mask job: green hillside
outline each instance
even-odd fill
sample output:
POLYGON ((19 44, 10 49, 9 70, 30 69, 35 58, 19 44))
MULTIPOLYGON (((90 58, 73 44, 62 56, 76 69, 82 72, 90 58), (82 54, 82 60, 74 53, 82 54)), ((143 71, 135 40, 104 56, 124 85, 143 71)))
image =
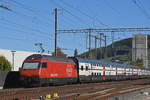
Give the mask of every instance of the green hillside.
MULTIPOLYGON (((95 57, 95 49, 92 49, 91 52, 91 57, 92 59, 96 59, 104 61, 109 61, 113 62, 124 63, 129 64, 132 60, 132 38, 129 38, 122 40, 115 42, 114 43, 112 48, 112 44, 108 45, 107 48, 104 48, 104 47, 100 49, 99 47, 97 50, 97 54, 96 54, 97 56, 95 57)), ((89 52, 86 52, 82 54, 79 56, 83 58, 88 58, 89 52)), ((148 49, 150 46, 150 39, 148 39, 148 49)), ((149 52, 148 54, 150 54, 149 52)), ((150 50, 149 51, 150 53, 150 50)))
MULTIPOLYGON (((117 55, 128 55, 130 53, 132 46, 132 39, 130 38, 126 39, 123 40, 119 41, 118 41, 113 44, 113 48, 112 49, 112 44, 107 46, 107 48, 102 47, 101 50, 99 47, 97 50, 97 57, 95 58, 95 49, 92 49, 91 52, 91 58, 93 59, 105 59, 103 58, 108 59, 109 59, 117 55)), ((88 58, 89 52, 86 52, 82 54, 79 56, 83 58, 88 58)))

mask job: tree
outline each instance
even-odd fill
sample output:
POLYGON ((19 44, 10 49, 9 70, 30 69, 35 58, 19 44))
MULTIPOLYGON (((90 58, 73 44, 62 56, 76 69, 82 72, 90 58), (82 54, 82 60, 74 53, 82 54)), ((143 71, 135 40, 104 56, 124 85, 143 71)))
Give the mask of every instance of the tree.
POLYGON ((11 64, 10 63, 4 56, 0 56, 0 70, 5 71, 10 71, 11 69, 11 64))
MULTIPOLYGON (((66 57, 67 57, 67 54, 64 53, 61 49, 62 48, 57 47, 56 53, 57 51, 57 56, 66 57)), ((52 55, 53 56, 56 54, 53 52, 52 55)))
POLYGON ((78 56, 78 52, 76 48, 74 51, 74 57, 77 57, 78 56))

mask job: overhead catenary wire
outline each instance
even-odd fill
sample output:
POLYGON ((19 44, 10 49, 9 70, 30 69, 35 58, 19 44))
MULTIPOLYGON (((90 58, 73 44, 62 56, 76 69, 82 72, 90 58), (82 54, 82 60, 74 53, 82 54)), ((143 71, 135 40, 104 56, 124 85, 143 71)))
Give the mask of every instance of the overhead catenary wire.
MULTIPOLYGON (((34 28, 28 27, 29 26, 21 25, 14 22, 11 22, 11 21, 6 20, 3 18, 3 20, 2 21, 4 21, 5 20, 6 22, 10 24, 10 23, 13 24, 12 26, 16 25, 20 27, 22 26, 23 28, 27 28, 33 31, 36 32, 36 35, 38 32, 39 34, 43 34, 38 37, 43 37, 43 35, 46 35, 47 34, 47 37, 44 37, 47 38, 48 37, 48 35, 50 36, 51 35, 45 32, 43 32, 37 29, 33 29, 34 28), (43 33, 44 33, 44 34, 43 33), (45 33, 46 33, 46 34, 45 33)), ((21 16, 25 16, 25 17, 31 17, 21 13, 17 12, 11 9, 9 11, 15 13, 15 14, 20 14, 21 16)), ((19 30, 17 29, 17 30, 15 29, 16 31, 21 31, 21 32, 24 32, 22 30, 19 30)), ((11 29, 7 27, 8 29, 11 29)), ((35 35, 35 33, 32 32, 35 35)), ((26 33, 28 33, 26 32, 26 33)), ((48 25, 49 26, 49 25, 48 25)), ((13 29, 14 30, 14 29, 13 29)))
MULTIPOLYGON (((14 10, 15 9, 8 8, 12 10, 9 11, 17 15, 22 17, 31 19, 31 20, 35 19, 39 22, 44 24, 44 25, 49 27, 51 23, 48 22, 50 21, 44 21, 45 20, 45 17, 43 21, 43 19, 42 20, 38 18, 40 17, 38 17, 34 14, 34 16, 32 16, 25 14, 22 13, 14 10)), ((2 0, 0 0, 0 1, 5 3, 10 4, 10 2, 2 0)), ((21 9, 23 8, 21 7, 20 7, 21 9)), ((39 14, 37 15, 39 16, 39 14)), ((50 20, 49 18, 48 20, 50 20)), ((11 3, 11 5, 12 5, 12 4, 11 3)), ((15 7, 16 7, 16 6, 15 5, 15 7)))
MULTIPOLYGON (((21 43, 21 42, 25 44, 32 45, 33 45, 38 42, 40 41, 38 40, 33 40, 20 37, 19 39, 19 37, 15 38, 17 37, 7 36, 1 36, 0 39, 10 40, 12 44, 13 42, 11 40, 15 41, 13 40, 18 41, 20 41, 17 43, 21 43)), ((44 44, 44 46, 49 46, 46 44, 45 43, 49 41, 45 41, 44 44)))
MULTIPOLYGON (((28 6, 22 3, 15 0, 10 0, 10 2, 12 2, 20 6, 25 9, 34 13, 38 13, 39 12, 39 8, 38 11, 36 7, 36 11, 33 7, 29 6, 28 6)), ((46 10, 46 12, 47 12, 47 11, 46 10)))
POLYGON ((7 36, 1 36, 0 38, 3 39, 16 40, 21 42, 25 42, 23 43, 28 42, 30 43, 36 41, 38 40, 33 40, 20 37, 15 38, 17 37, 7 36))
POLYGON ((34 17, 27 15, 24 14, 13 10, 11 12, 19 16, 29 18, 30 19, 31 17, 31 20, 35 19, 40 23, 44 24, 44 25, 49 27, 50 25, 51 24, 47 22, 49 21, 45 22, 44 21, 39 19, 38 17, 34 17))
POLYGON ((144 7, 139 0, 132 0, 133 2, 138 8, 145 16, 146 17, 150 20, 150 16, 147 12, 144 7))
MULTIPOLYGON (((49 35, 50 36, 50 34, 47 34, 47 35, 44 32, 41 31, 36 29, 33 29, 34 28, 28 27, 28 26, 21 25, 14 22, 12 22, 4 19, 3 17, 1 21, 4 21, 5 20, 4 24, 3 24, 3 26, 0 26, 4 28, 9 29, 9 30, 14 30, 15 32, 12 33, 16 33, 16 32, 19 33, 19 32, 24 33, 26 34, 29 33, 30 35, 27 36, 30 36, 29 38, 31 38, 31 37, 36 37, 36 40, 37 38, 43 38, 45 41, 46 39, 50 39, 49 35), (34 31, 34 33, 33 32, 30 32, 31 33, 27 32, 27 30, 25 30, 25 28, 31 29, 30 30, 34 31), (18 27, 22 27, 23 28, 23 30, 20 30, 20 28, 18 29, 18 27), (13 24, 13 25, 11 25, 11 28, 10 27, 8 27, 9 24, 13 24), (13 28, 12 27, 15 27, 15 29, 13 28), (24 29, 25 31, 23 31, 24 29), (45 34, 46 36, 44 36, 45 34), (6 27, 7 24, 7 27, 6 27), (37 34, 37 33, 39 33, 37 34), (5 26, 4 25, 5 25, 5 26), (36 33, 35 32, 36 32, 36 33), (44 34, 43 34, 44 33, 44 34)), ((1 23, 2 24, 2 23, 1 23)))
MULTIPOLYGON (((44 17, 44 20, 46 18, 47 20, 51 20, 45 16, 43 16, 42 16, 43 14, 39 14, 39 12, 44 12, 36 8, 34 8, 28 5, 26 5, 22 3, 15 0, 11 0, 8 2, 12 2, 12 3, 17 5, 18 6, 22 7, 22 8, 27 10, 37 15, 42 17, 42 19, 44 17)), ((44 10, 45 13, 44 14, 47 14, 45 15, 49 16, 49 11, 46 11, 44 10)))
MULTIPOLYGON (((34 32, 29 32, 18 29, 14 28, 11 27, 11 28, 5 25, 4 27, 4 24, 0 26, 1 27, 8 30, 9 28, 9 30, 13 30, 17 32, 25 33, 28 34, 26 33, 30 34, 27 36, 34 37, 36 36, 36 39, 38 35, 38 38, 42 38, 47 39, 45 38, 50 39, 46 36, 45 36, 33 33, 34 32)), ((1 22, 0 24, 2 24, 1 22)))
POLYGON ((98 24, 99 22, 101 26, 102 25, 106 27, 111 27, 100 20, 96 17, 96 18, 92 16, 91 16, 77 8, 78 7, 75 7, 69 4, 63 0, 58 0, 69 7, 74 9, 79 12, 83 15, 93 20, 97 20, 98 22, 98 24))
POLYGON ((87 26, 85 27, 90 27, 90 25, 82 19, 68 10, 66 9, 54 0, 51 0, 51 2, 52 2, 56 5, 58 5, 61 9, 62 7, 63 11, 67 12, 69 14, 77 20, 80 22, 78 23, 82 23, 82 24, 87 26))
POLYGON ((53 36, 49 34, 50 33, 44 32, 38 29, 32 28, 28 26, 16 23, 12 21, 10 21, 4 18, 0 18, 1 20, 0 21, 5 22, 9 24, 18 26, 19 27, 25 28, 31 31, 36 32, 37 35, 37 33, 40 34, 45 35, 46 36, 50 36, 48 35, 53 36))
MULTIPOLYGON (((44 11, 46 10, 41 9, 43 10, 37 8, 34 8, 28 5, 26 5, 22 3, 15 0, 10 0, 8 1, 4 0, 0 0, 0 1, 8 4, 13 5, 16 7, 18 6, 19 7, 26 10, 38 15, 38 16, 47 17, 45 16, 40 15, 42 14, 38 14, 40 13, 38 12, 43 13, 43 11, 46 12, 43 14, 49 15, 49 11, 44 11)), ((48 17, 48 19, 49 19, 49 18, 48 17)))
MULTIPOLYGON (((27 35, 27 33, 29 33, 28 38, 25 39, 28 41, 30 37, 33 40, 39 41, 40 39, 37 38, 43 38, 46 41, 46 38, 50 37, 47 35, 47 36, 43 36, 43 34, 41 32, 40 35, 37 35, 38 32, 35 33, 31 32, 30 34, 29 32, 26 31, 20 30, 20 28, 18 29, 18 27, 15 26, 20 26, 21 27, 22 26, 23 29, 24 29, 24 27, 27 27, 27 26, 21 25, 4 19, 3 17, 1 21, 5 21, 3 23, 2 22, 0 24, 2 24, 1 28, 7 29, 7 30, 14 30, 15 32, 10 32, 10 33, 16 33, 17 32, 17 33, 20 33, 21 32, 21 33, 26 33, 24 35, 27 35), (11 28, 10 27, 8 27, 9 26, 9 24, 13 24, 13 25, 11 25, 11 28), (36 39, 35 38, 33 39, 31 37, 36 37, 36 39), (13 28, 13 27, 15 27, 13 28), (16 28, 14 29, 14 28, 16 28), (4 23, 4 24, 3 23, 4 23), (6 26, 7 25, 7 26, 6 26)), ((32 29, 33 31, 35 31, 35 29, 32 29)), ((17 35, 14 37, 19 36, 17 35)), ((45 33, 44 35, 46 35, 45 33)), ((25 44, 26 42, 24 42, 25 44)), ((30 41, 32 41, 30 40, 30 41)), ((29 27, 28 27, 29 28, 29 27)), ((30 28, 31 29, 31 28, 30 28)), ((36 30, 37 31, 37 30, 36 30)), ((24 36, 23 36, 24 37, 24 36)), ((20 39, 21 40, 21 39, 20 39)), ((48 39, 49 40, 49 39, 48 39)))
MULTIPOLYGON (((1 24, 1 28, 12 30, 16 31, 14 32, 19 32, 26 33, 26 36, 28 32, 30 34, 27 36, 31 36, 29 37, 33 36, 32 37, 41 38, 45 40, 47 39, 48 40, 55 40, 51 38, 48 37, 50 36, 45 34, 44 37, 42 33, 40 34, 35 33, 26 31, 24 30, 25 31, 21 30, 20 31, 20 27, 18 30, 18 28, 14 26, 14 29, 13 27, 9 27, 8 24, 4 23, 4 25, 1 21, 0 26, 1 24), (7 26, 6 27, 6 25, 7 25, 7 26), (37 36, 38 36, 39 37, 37 37, 37 36)), ((19 25, 21 24, 17 24, 15 25, 19 25)), ((7 20, 6 19, 6 21, 7 21, 7 20)), ((15 23, 14 22, 14 24, 15 24, 15 23)), ((11 33, 12 33, 12 32, 11 31, 11 33)))
POLYGON ((80 21, 84 24, 88 26, 90 25, 86 24, 85 24, 83 20, 79 17, 73 14, 69 11, 65 9, 64 8, 65 11, 75 18, 80 21))
MULTIPOLYGON (((17 4, 23 7, 24 9, 26 9, 34 13, 36 13, 35 10, 33 8, 31 8, 30 7, 28 8, 28 6, 25 6, 25 5, 19 2, 16 2, 15 0, 12 0, 11 2, 14 2, 15 4, 17 4)), ((14 13, 20 16, 27 17, 27 18, 30 18, 31 17, 32 19, 34 19, 34 17, 26 15, 19 12, 13 11, 13 13, 14 13)), ((48 23, 46 23, 46 26, 50 27, 48 25, 48 23)), ((5 1, 6 3, 9 3, 5 1)), ((38 22, 39 22, 39 19, 38 19, 38 22)), ((71 14, 70 12, 69 14, 71 14)), ((80 19, 79 17, 78 19, 80 19)), ((72 22, 71 20, 70 22, 72 22)), ((68 12, 68 11, 67 11, 68 12)), ((73 15, 73 14, 72 14, 73 15)), ((36 18, 36 17, 35 18, 36 18)), ((77 17, 76 17, 77 18, 77 17)), ((80 21, 81 21, 81 20, 80 21)), ((41 22, 41 21, 40 21, 41 22)), ((49 21, 48 21, 49 22, 49 21)))
MULTIPOLYGON (((73 13, 66 9, 63 10, 75 18, 79 21, 81 22, 79 23, 83 22, 81 23, 85 24, 83 20, 79 17, 73 14, 71 14, 73 13)), ((52 0, 55 4, 62 8, 65 8, 63 7, 59 4, 55 2, 52 0)), ((102 24, 104 25, 105 24, 101 23, 102 24)), ((87 23, 86 25, 88 26, 87 23)), ((90 25, 89 24, 89 26, 90 26, 90 25)), ((107 26, 107 27, 108 27, 109 26, 107 26)), ((80 44, 81 46, 81 43, 80 44)), ((105 25, 105 26, 106 26, 106 25, 105 25)))
POLYGON ((107 0, 103 0, 106 4, 106 5, 112 9, 116 14, 120 15, 120 12, 110 4, 107 0))
POLYGON ((80 24, 81 22, 84 26, 85 25, 89 27, 91 25, 89 25, 85 22, 79 17, 78 16, 73 14, 73 13, 68 10, 67 10, 59 4, 52 0, 54 4, 59 6, 59 7, 64 9, 62 10, 66 12, 77 20, 78 20, 80 24))
MULTIPOLYGON (((40 29, 38 29, 31 27, 21 24, 16 21, 17 22, 10 21, 6 19, 4 18, 6 17, 1 16, 6 20, 1 20, 4 22, 2 23, 1 24, 3 29, 8 29, 10 31, 11 29, 11 33, 21 33, 25 36, 26 34, 31 40, 35 41, 33 40, 41 41, 45 42, 47 39, 48 37, 48 40, 50 36, 51 35, 46 32, 41 31, 41 27, 40 29), (32 37, 35 37, 36 39, 34 39, 32 37), (38 39, 39 38, 44 38, 42 39, 38 39), (31 38, 30 38, 30 34, 31 36, 31 38), (29 35, 27 35, 28 33, 29 35), (3 24, 4 23, 6 24, 3 24), (21 30, 22 29, 24 30, 21 30), (16 32, 13 32, 14 31, 16 32)), ((27 14, 25 13, 20 12, 20 9, 19 11, 15 11, 17 10, 13 8, 13 9, 8 13, 11 14, 10 12, 15 13, 13 14, 18 15, 22 17, 31 19, 31 20, 35 18, 34 16, 30 16, 33 14, 29 15, 25 15, 27 14)), ((17 39, 15 40, 24 40, 22 39, 17 38, 19 36, 17 35, 9 35, 12 36, 16 37, 17 39)), ((37 17, 39 23, 41 24, 39 25, 43 25, 43 21, 43 20, 41 21, 40 22, 38 17, 40 16, 37 17)), ((50 25, 48 24, 43 26, 47 26, 50 27, 50 25)), ((53 40, 55 39, 51 39, 49 40, 53 40)), ((22 10, 22 7, 18 7, 21 8, 22 10)), ((27 40, 28 42, 28 39, 24 39, 27 40)), ((43 19, 45 20, 46 19, 42 18, 43 19)), ((46 21, 49 22, 51 21, 46 21)))

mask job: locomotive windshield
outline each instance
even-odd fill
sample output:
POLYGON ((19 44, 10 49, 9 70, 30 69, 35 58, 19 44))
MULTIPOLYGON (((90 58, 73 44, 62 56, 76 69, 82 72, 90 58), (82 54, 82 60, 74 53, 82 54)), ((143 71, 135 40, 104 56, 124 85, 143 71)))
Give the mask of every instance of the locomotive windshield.
POLYGON ((40 62, 24 62, 23 67, 21 68, 26 69, 38 69, 40 64, 40 62))

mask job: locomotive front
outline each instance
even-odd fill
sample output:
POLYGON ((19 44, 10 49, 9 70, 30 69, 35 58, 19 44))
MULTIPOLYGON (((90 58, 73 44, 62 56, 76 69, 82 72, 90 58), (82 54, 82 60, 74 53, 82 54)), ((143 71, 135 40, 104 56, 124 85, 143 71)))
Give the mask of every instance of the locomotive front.
POLYGON ((42 62, 41 61, 41 57, 42 59, 41 55, 32 55, 28 57, 24 60, 21 70, 20 68, 20 75, 21 77, 20 78, 21 84, 25 86, 36 85, 40 83, 40 79, 39 76, 40 72, 40 68, 46 64, 42 62))

